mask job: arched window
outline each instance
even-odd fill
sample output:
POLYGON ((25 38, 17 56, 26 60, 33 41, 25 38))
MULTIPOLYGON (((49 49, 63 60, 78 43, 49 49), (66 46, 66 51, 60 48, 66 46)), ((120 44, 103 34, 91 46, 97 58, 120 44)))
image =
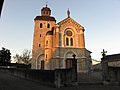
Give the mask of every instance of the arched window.
POLYGON ((41 44, 39 44, 38 47, 41 47, 41 44))
POLYGON ((73 46, 74 42, 73 39, 74 41, 74 35, 73 31, 69 28, 65 30, 65 45, 68 46, 73 46))
POLYGON ((70 38, 70 45, 73 46, 73 38, 70 38))
POLYGON ((69 40, 70 39, 66 38, 66 45, 69 46, 69 40))
POLYGON ((48 39, 46 42, 46 46, 48 43, 48 39))
POLYGON ((40 28, 44 27, 43 26, 41 22, 40 24, 40 28))
POLYGON ((50 24, 47 24, 47 28, 50 28, 50 24))
POLYGON ((45 15, 45 10, 44 13, 45 15))
POLYGON ((48 15, 48 12, 45 13, 48 15))
POLYGON ((46 55, 46 60, 47 58, 47 53, 46 55))

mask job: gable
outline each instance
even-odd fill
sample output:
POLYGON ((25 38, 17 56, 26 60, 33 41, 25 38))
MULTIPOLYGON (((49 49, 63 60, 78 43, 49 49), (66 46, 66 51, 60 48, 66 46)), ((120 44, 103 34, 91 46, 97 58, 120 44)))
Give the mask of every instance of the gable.
POLYGON ((75 27, 79 29, 84 29, 84 27, 71 18, 69 17, 57 23, 59 26, 66 25, 74 26, 75 27))

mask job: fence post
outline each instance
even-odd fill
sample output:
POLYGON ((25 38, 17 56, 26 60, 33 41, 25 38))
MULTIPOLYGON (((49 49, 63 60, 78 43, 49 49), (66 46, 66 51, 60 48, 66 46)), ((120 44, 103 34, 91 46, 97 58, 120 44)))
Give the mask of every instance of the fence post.
POLYGON ((77 84, 77 59, 74 57, 76 57, 75 53, 73 56, 72 63, 72 80, 73 84, 77 84))
POLYGON ((56 88, 60 88, 61 86, 61 75, 60 70, 55 70, 55 86, 56 88))

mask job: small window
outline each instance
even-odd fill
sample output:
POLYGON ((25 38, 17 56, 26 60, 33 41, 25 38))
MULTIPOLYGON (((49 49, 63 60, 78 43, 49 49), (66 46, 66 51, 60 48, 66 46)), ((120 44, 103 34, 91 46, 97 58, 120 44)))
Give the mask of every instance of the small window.
POLYGON ((40 24, 40 28, 44 27, 43 26, 41 22, 40 24))
POLYGON ((66 32, 67 37, 68 36, 72 36, 72 32, 69 30, 67 31, 66 32))
POLYGON ((48 40, 47 39, 46 44, 48 44, 48 40))
POLYGON ((47 59, 47 55, 46 53, 46 57, 47 59))
POLYGON ((45 10, 44 13, 45 15, 45 10))
POLYGON ((41 44, 37 45, 40 47, 41 47, 41 44))
POLYGON ((41 33, 40 36, 41 38, 41 33))
POLYGON ((50 24, 47 24, 47 28, 50 28, 50 24))
POLYGON ((48 14, 48 12, 45 13, 48 14))

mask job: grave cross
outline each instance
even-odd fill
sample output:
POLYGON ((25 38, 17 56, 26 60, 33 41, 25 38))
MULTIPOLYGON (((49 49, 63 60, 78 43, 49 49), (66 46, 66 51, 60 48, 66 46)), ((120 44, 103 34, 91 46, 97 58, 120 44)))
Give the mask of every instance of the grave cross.
POLYGON ((72 55, 75 60, 76 55, 74 54, 72 55))
POLYGON ((104 58, 107 52, 106 50, 105 52, 104 48, 102 53, 101 51, 103 58, 104 58))

